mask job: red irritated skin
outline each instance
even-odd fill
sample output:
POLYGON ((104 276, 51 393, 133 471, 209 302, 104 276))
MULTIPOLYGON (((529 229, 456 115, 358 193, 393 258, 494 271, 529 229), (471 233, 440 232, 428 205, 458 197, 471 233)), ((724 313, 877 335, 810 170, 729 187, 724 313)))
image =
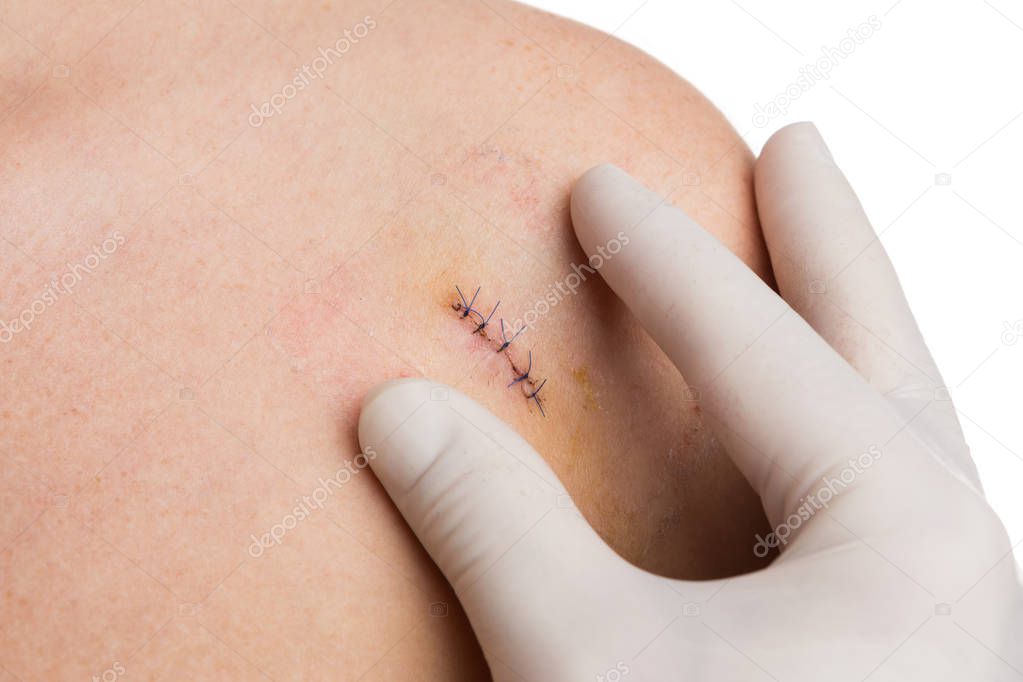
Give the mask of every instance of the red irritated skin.
POLYGON ((293 3, 263 7, 151 0, 137 3, 6 3, 0 11, 0 62, 10 81, 0 96, 0 354, 4 390, 0 391, 0 680, 91 678, 118 664, 140 679, 464 679, 487 675, 472 635, 449 588, 368 470, 356 466, 358 408, 367 389, 388 378, 426 375, 470 393, 547 455, 581 512, 620 554, 650 571, 694 579, 756 569, 750 540, 767 525, 756 497, 714 440, 677 372, 587 263, 573 235, 567 208, 572 183, 589 167, 611 161, 673 200, 764 276, 768 263, 754 212, 750 154, 728 123, 693 87, 644 54, 605 35, 526 7, 500 1, 293 3), (487 326, 463 311, 457 285, 486 317, 501 302, 487 326), (300 89, 289 87, 305 65, 322 72, 300 89), (501 352, 501 319, 514 341, 501 352))

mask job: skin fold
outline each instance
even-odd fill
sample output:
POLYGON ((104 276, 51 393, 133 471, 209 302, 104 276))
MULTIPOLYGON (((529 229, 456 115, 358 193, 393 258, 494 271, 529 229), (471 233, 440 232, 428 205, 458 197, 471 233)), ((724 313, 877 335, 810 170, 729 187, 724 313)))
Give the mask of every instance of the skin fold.
POLYGON ((598 32, 520 5, 502 2, 202 2, 109 0, 89 3, 5 3, 0 11, 0 291, 0 505, 0 682, 127 674, 134 679, 486 679, 486 665, 454 595, 360 457, 355 427, 367 389, 387 378, 428 376, 471 395, 543 452, 586 519, 623 558, 657 574, 690 579, 724 577, 760 567, 751 547, 767 525, 758 499, 718 445, 669 361, 587 263, 571 231, 569 188, 589 166, 612 161, 679 205, 762 276, 769 267, 754 209, 750 152, 722 116, 689 84, 641 52, 598 32), (475 315, 463 316, 457 284, 485 315, 501 303, 482 335, 475 315), (532 323, 500 354, 500 319, 532 323), (527 395, 545 380, 541 410, 527 395), (530 380, 507 387, 530 363, 530 380))

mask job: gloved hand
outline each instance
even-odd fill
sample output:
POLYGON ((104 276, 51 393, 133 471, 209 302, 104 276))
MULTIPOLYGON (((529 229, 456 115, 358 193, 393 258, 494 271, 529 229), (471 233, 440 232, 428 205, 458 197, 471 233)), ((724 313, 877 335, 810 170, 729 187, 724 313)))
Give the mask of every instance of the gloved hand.
POLYGON ((750 539, 750 552, 780 546, 780 556, 766 570, 726 580, 687 582, 651 575, 622 560, 565 502, 564 489, 543 459, 508 426, 463 394, 420 379, 383 383, 365 398, 359 429, 361 445, 374 453, 372 469, 456 591, 497 680, 927 680, 1023 680, 1019 661, 1010 660, 1023 644, 1013 619, 1019 615, 1018 582, 1006 532, 986 502, 954 412, 888 260, 856 198, 813 125, 800 123, 774 134, 754 168, 760 216, 781 297, 688 216, 611 165, 588 171, 573 188, 571 211, 577 237, 588 254, 623 230, 630 242, 599 271, 695 389, 716 435, 762 499, 775 534, 750 539))

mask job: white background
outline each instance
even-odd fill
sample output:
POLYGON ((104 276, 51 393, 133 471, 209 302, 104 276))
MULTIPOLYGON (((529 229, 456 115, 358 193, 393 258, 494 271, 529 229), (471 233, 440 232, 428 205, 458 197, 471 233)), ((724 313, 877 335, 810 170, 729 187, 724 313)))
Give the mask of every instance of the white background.
POLYGON ((1018 557, 1023 558, 1023 421, 1020 381, 1023 373, 1023 177, 1019 159, 1023 141, 1023 5, 1006 0, 843 2, 681 2, 677 0, 530 0, 530 4, 604 30, 645 50, 694 84, 720 108, 756 154, 772 131, 789 122, 812 119, 821 130, 835 157, 855 187, 898 272, 910 302, 950 390, 990 500, 1007 527, 1018 557), (752 122, 756 104, 770 102, 798 78, 801 68, 818 60, 824 47, 837 47, 848 32, 867 21, 873 14, 881 27, 832 69, 830 79, 818 82, 793 101, 787 113, 759 128, 752 122), (950 175, 950 185, 935 176, 950 175))

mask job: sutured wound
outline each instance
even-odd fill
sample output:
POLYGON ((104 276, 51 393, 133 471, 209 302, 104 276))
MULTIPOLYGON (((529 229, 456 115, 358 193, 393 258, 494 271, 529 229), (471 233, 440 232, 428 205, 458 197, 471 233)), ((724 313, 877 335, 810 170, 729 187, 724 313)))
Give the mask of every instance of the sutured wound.
POLYGON ((509 388, 517 384, 521 384, 526 387, 525 398, 535 402, 542 416, 546 416, 539 393, 548 380, 546 378, 538 384, 530 375, 532 368, 532 351, 528 351, 528 363, 525 371, 520 369, 511 355, 507 350, 513 341, 524 331, 525 327, 519 329, 509 339, 503 318, 499 318, 500 340, 488 334, 488 327, 500 304, 500 299, 486 316, 474 307, 481 288, 477 287, 471 298, 467 298, 456 284, 456 290, 459 300, 451 304, 451 308, 463 319, 468 319, 474 326, 472 333, 478 335, 492 345, 496 354, 504 354, 514 375, 513 380, 508 384, 509 388), (469 319, 472 315, 477 319, 469 319))

